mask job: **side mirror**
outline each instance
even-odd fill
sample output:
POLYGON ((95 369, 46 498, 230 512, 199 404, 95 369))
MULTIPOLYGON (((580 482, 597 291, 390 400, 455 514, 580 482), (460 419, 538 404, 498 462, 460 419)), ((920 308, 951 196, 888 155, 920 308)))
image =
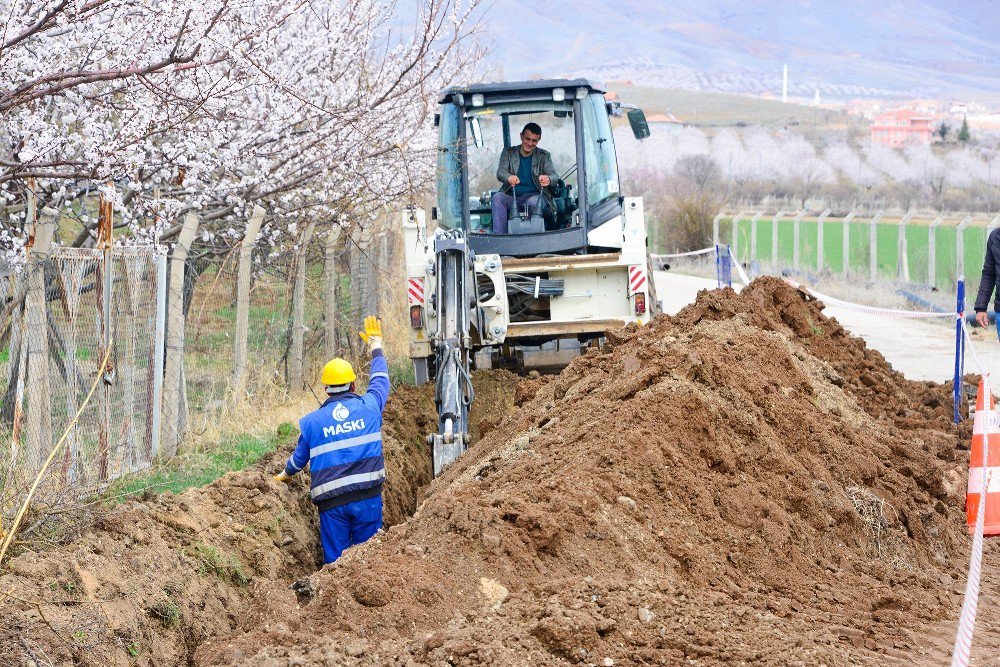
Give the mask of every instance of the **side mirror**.
POLYGON ((642 109, 632 109, 627 114, 628 120, 635 138, 639 140, 650 137, 650 132, 648 124, 642 109))
POLYGON ((472 132, 474 144, 477 148, 482 148, 484 145, 483 135, 480 122, 478 116, 473 116, 469 119, 470 127, 472 132))
POLYGON ((433 206, 431 210, 431 217, 434 221, 438 220, 438 210, 436 206, 433 206))
POLYGON ((439 113, 435 113, 433 117, 433 124, 435 128, 439 127, 440 126, 441 114, 439 113))

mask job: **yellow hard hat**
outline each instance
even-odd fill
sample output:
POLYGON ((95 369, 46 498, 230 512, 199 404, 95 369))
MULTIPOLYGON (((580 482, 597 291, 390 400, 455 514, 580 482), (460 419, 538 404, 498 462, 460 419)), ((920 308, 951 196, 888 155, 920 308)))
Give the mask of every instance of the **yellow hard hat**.
POLYGON ((348 384, 356 380, 356 375, 352 366, 349 362, 341 358, 334 358, 325 365, 321 377, 321 381, 324 385, 331 386, 338 386, 348 384))

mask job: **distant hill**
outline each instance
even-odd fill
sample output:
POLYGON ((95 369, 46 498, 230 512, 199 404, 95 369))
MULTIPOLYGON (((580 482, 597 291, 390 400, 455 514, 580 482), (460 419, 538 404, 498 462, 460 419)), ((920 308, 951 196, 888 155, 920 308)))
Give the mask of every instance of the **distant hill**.
POLYGON ((789 64, 789 96, 811 99, 818 90, 823 100, 857 97, 956 97, 1000 105, 1000 2, 993 0, 890 0, 876 3, 859 0, 718 0, 710 3, 703 0, 494 0, 484 21, 496 45, 491 55, 509 79, 583 74, 606 80, 629 80, 641 85, 734 93, 780 95, 783 64, 789 64))

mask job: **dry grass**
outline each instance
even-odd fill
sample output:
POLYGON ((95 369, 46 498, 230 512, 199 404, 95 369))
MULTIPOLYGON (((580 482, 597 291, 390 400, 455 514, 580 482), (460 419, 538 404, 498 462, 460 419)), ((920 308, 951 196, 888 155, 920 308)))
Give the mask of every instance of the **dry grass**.
POLYGON ((866 556, 874 560, 880 560, 900 569, 913 569, 913 563, 907 558, 903 548, 903 541, 896 532, 902 529, 897 512, 894 507, 869 489, 858 486, 846 486, 845 492, 861 520, 868 538, 867 543, 862 542, 861 546, 866 556))

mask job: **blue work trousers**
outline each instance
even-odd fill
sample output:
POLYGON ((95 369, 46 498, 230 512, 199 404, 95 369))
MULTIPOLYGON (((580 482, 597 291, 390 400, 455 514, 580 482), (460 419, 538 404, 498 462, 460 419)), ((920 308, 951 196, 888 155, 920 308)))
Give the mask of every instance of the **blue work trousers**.
POLYGON ((353 502, 321 512, 319 516, 320 520, 320 534, 324 555, 324 563, 328 564, 337 560, 346 548, 364 542, 373 536, 382 526, 382 512, 383 508, 382 497, 379 495, 372 498, 353 502))

